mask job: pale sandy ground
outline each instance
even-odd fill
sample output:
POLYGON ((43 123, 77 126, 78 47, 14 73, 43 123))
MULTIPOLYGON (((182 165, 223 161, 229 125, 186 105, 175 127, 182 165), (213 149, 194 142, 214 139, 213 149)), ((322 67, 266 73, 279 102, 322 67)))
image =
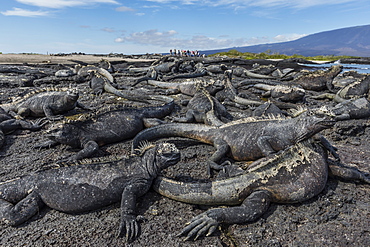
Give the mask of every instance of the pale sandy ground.
POLYGON ((56 56, 51 55, 31 54, 0 54, 0 64, 11 64, 34 63, 54 63, 73 64, 74 62, 70 60, 77 60, 82 61, 88 63, 95 63, 101 61, 101 59, 105 59, 111 61, 127 61, 134 60, 132 61, 145 60, 153 60, 151 59, 139 59, 133 58, 111 57, 106 56, 88 55, 78 55, 56 56))

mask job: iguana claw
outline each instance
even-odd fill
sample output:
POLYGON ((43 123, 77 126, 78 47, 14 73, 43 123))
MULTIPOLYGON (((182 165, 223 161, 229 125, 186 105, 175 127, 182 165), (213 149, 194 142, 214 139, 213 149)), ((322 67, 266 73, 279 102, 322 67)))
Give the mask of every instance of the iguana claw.
POLYGON ((127 243, 134 241, 139 235, 140 233, 140 226, 136 219, 136 216, 132 215, 125 215, 127 216, 123 216, 122 219, 119 230, 118 235, 118 237, 124 237, 125 235, 125 239, 127 243))
POLYGON ((209 236, 216 230, 219 223, 205 212, 193 218, 187 225, 177 236, 186 236, 185 241, 190 240, 196 240, 200 237, 204 235, 209 236))

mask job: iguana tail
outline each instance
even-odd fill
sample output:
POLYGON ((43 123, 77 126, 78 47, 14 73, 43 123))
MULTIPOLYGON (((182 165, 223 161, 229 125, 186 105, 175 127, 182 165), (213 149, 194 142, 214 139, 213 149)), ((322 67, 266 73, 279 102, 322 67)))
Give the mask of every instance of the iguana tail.
POLYGON ((173 101, 175 100, 170 97, 158 95, 150 95, 149 94, 148 99, 160 101, 165 102, 165 105, 146 107, 140 108, 141 113, 144 118, 162 118, 170 114, 171 114, 175 107, 175 102, 173 101))
POLYGON ((107 81, 105 81, 104 88, 105 91, 111 93, 128 100, 149 103, 148 101, 150 98, 150 97, 143 95, 136 94, 136 95, 133 93, 127 93, 123 91, 119 90, 114 87, 107 81))
POLYGON ((181 123, 172 123, 168 124, 164 124, 149 128, 142 131, 138 134, 136 136, 133 140, 132 149, 133 153, 139 146, 142 141, 154 140, 153 139, 169 137, 184 137, 193 139, 201 141, 205 143, 211 144, 213 143, 210 130, 217 128, 217 127, 205 125, 205 124, 181 123))
POLYGON ((153 80, 149 80, 146 82, 150 85, 156 86, 161 88, 172 89, 177 89, 178 85, 178 83, 165 82, 161 81, 153 80))
POLYGON ((257 179, 253 173, 252 173, 239 176, 211 182, 182 182, 160 176, 155 179, 153 185, 153 189, 160 194, 174 200, 189 203, 203 205, 236 205, 242 203, 245 197, 241 196, 242 191, 248 191, 247 187, 257 179))

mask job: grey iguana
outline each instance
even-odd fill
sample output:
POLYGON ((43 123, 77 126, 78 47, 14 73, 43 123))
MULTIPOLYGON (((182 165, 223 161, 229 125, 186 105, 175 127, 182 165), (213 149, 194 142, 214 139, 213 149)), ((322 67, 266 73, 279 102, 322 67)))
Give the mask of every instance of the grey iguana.
POLYGON ((155 145, 146 145, 141 149, 142 155, 126 157, 116 161, 108 161, 86 162, 72 166, 42 171, 0 183, 0 219, 9 225, 14 226, 20 225, 39 212, 44 205, 59 211, 67 213, 79 213, 97 209, 121 201, 121 218, 118 236, 125 237, 129 243, 140 235, 140 227, 136 219, 136 202, 137 198, 144 195, 150 188, 153 180, 163 168, 176 164, 180 159, 180 153, 174 144, 162 143, 155 145))
POLYGON ((302 117, 287 119, 258 119, 251 118, 236 120, 217 127, 201 124, 180 123, 164 124, 146 129, 137 134, 133 140, 132 149, 137 148, 140 142, 147 140, 152 140, 157 138, 172 137, 184 137, 194 139, 214 146, 216 150, 209 160, 210 167, 217 169, 223 169, 217 163, 228 153, 232 158, 239 161, 256 160, 262 157, 270 155, 311 137, 323 130, 332 127, 335 123, 335 121, 313 116, 306 116, 302 117))
POLYGON ((77 154, 69 158, 75 160, 81 159, 89 157, 98 151, 100 146, 107 144, 114 143, 132 138, 145 127, 145 121, 149 118, 162 118, 169 114, 173 111, 175 104, 172 98, 164 96, 150 96, 154 99, 163 99, 169 101, 165 105, 158 106, 135 108, 122 107, 118 106, 113 109, 103 109, 97 112, 83 116, 79 119, 72 121, 68 120, 58 124, 48 131, 47 136, 49 140, 44 143, 35 146, 35 148, 48 148, 60 144, 64 144, 76 148, 83 148, 77 154))
POLYGON ((307 140, 296 144, 284 150, 273 157, 263 158, 252 163, 245 171, 227 178, 219 179, 209 182, 183 182, 164 177, 157 177, 153 185, 154 189, 161 194, 175 200, 193 204, 219 206, 226 205, 234 207, 212 208, 190 220, 178 236, 184 235, 186 240, 195 240, 204 235, 208 236, 212 234, 221 223, 234 224, 241 224, 254 221, 266 212, 269 207, 270 203, 295 203, 307 200, 319 194, 325 187, 329 173, 334 176, 349 180, 357 180, 370 184, 370 178, 361 172, 341 165, 329 164, 325 148, 318 143, 311 140, 307 140))
POLYGON ((89 110, 88 108, 79 102, 78 103, 79 94, 77 90, 71 88, 67 89, 51 88, 44 88, 46 89, 37 90, 30 93, 20 98, 16 99, 10 103, 0 105, 0 107, 4 109, 7 112, 18 115, 23 118, 24 117, 32 116, 33 117, 41 117, 45 116, 51 120, 57 120, 62 118, 62 116, 58 115, 69 111, 77 107, 87 110, 89 110))

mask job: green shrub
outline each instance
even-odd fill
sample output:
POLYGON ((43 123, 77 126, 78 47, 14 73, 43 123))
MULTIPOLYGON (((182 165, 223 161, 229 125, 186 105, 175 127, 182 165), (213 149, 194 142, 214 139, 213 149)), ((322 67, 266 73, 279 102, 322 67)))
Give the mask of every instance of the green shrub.
POLYGON ((233 49, 226 52, 222 52, 213 54, 208 56, 225 56, 233 58, 237 57, 245 59, 281 59, 298 58, 302 58, 307 60, 326 61, 335 61, 340 59, 349 58, 357 58, 359 57, 349 56, 342 56, 326 55, 322 55, 310 57, 306 57, 301 55, 296 54, 292 55, 288 55, 277 53, 272 52, 274 51, 268 50, 267 51, 260 53, 253 53, 247 52, 243 53, 236 50, 237 49, 233 49))

